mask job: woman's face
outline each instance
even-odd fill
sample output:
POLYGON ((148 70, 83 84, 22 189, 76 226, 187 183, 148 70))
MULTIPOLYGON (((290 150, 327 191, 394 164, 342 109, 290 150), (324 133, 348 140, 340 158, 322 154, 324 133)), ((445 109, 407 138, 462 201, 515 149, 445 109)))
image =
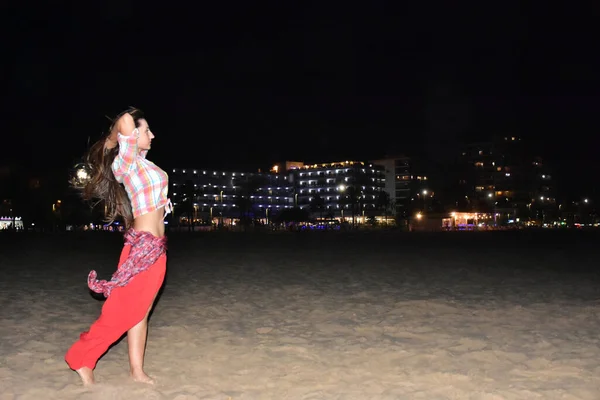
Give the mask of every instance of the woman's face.
POLYGON ((145 119, 139 119, 138 122, 138 129, 140 134, 138 140, 138 148, 141 152, 141 150, 150 150, 151 146, 151 142, 155 137, 150 129, 148 124, 145 119))

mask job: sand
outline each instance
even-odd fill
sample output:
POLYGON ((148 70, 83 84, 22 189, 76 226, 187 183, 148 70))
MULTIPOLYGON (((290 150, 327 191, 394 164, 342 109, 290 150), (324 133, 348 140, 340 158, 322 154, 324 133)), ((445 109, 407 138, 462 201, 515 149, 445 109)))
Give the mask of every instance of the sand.
POLYGON ((92 297, 85 284, 89 269, 97 269, 100 277, 110 277, 118 258, 123 237, 115 233, 68 233, 52 235, 0 235, 0 400, 67 399, 458 399, 482 400, 531 399, 600 400, 600 281, 597 267, 600 233, 566 232, 402 233, 312 233, 308 234, 180 233, 170 235, 168 277, 150 321, 145 370, 158 381, 154 387, 128 381, 127 340, 120 341, 101 358, 95 371, 98 384, 86 389, 62 359, 66 350, 98 316, 102 303, 92 297))

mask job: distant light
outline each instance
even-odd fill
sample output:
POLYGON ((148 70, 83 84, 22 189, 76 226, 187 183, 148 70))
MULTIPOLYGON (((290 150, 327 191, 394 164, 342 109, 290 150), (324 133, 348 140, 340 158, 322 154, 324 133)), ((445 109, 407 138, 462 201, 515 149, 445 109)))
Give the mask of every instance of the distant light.
POLYGON ((88 179, 89 175, 87 171, 83 168, 81 168, 77 170, 76 175, 79 180, 83 181, 88 179))

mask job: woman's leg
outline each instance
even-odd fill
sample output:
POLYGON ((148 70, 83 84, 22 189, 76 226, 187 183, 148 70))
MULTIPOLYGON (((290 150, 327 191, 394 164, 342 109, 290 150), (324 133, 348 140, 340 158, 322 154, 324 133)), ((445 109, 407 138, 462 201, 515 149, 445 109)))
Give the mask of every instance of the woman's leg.
POLYGON ((135 381, 153 384, 155 382, 145 373, 143 368, 144 362, 145 350, 147 341, 148 323, 148 317, 154 303, 154 299, 151 305, 147 312, 147 313, 143 320, 141 321, 128 331, 127 336, 129 352, 130 372, 131 376, 135 381))
MULTIPOLYGON (((70 347, 65 356, 65 360, 70 367, 78 373, 84 385, 89 385, 95 383, 93 371, 95 367, 97 360, 94 355, 98 353, 104 346, 100 340, 93 341, 93 335, 89 336, 93 329, 96 334, 98 325, 102 317, 102 313, 100 318, 94 322, 88 331, 81 334, 79 340, 70 347)), ((131 246, 125 245, 122 250, 118 264, 118 268, 125 262, 130 252, 131 246)), ((106 347, 98 356, 98 359, 106 350, 110 345, 120 337, 103 337, 104 341, 112 341, 106 347)), ((109 300, 107 299, 103 307, 103 312, 106 304, 109 300)), ((102 338, 101 332, 98 336, 102 338)))
POLYGON ((129 352, 130 374, 135 381, 153 384, 153 380, 146 374, 143 368, 144 364, 145 352, 147 340, 148 324, 148 318, 153 306, 159 290, 164 280, 164 275, 166 271, 166 256, 162 256, 153 267, 158 274, 159 283, 156 287, 151 301, 145 313, 144 317, 127 332, 128 348, 129 352))
POLYGON ((69 349, 65 358, 70 367, 78 372, 84 384, 93 382, 93 377, 90 373, 95 367, 97 361, 115 341, 137 324, 147 318, 147 314, 163 281, 166 267, 166 256, 162 255, 154 265, 131 280, 128 285, 114 289, 102 308, 102 313, 99 319, 91 326, 89 331, 82 333, 80 340, 69 349))

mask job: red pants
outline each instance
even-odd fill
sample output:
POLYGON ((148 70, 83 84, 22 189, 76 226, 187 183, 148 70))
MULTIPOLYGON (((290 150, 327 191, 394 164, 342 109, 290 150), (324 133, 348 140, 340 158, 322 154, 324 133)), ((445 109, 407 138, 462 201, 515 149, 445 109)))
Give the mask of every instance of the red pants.
MULTIPOLYGON (((126 332, 144 319, 154 300, 156 295, 163 283, 166 270, 166 255, 162 254, 151 267, 135 276, 126 286, 114 288, 104 303, 100 317, 93 323, 88 331, 81 333, 79 340, 72 345, 65 355, 65 360, 71 369, 76 370, 82 367, 88 367, 94 369, 99 358, 106 352, 108 348, 126 332)), ((125 245, 120 257, 119 266, 127 259, 131 246, 125 245)))

